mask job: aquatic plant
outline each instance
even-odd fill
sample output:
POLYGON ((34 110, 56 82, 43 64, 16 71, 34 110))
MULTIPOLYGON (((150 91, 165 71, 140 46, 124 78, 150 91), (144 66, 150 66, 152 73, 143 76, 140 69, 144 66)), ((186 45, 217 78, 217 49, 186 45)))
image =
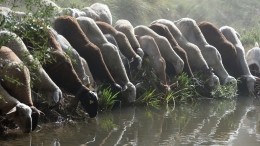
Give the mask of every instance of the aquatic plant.
POLYGON ((144 92, 141 96, 137 98, 136 103, 139 104, 144 104, 148 106, 152 106, 153 107, 158 108, 161 102, 161 100, 159 94, 156 94, 156 90, 154 89, 152 90, 148 90, 144 92))
POLYGON ((211 94, 213 98, 221 98, 230 99, 236 96, 237 96, 237 85, 235 84, 227 84, 225 85, 221 85, 212 91, 211 94))
MULTIPOLYGON (((178 83, 178 85, 173 89, 172 90, 170 94, 172 95, 167 98, 171 98, 170 97, 175 98, 171 100, 178 100, 180 102, 189 101, 194 99, 194 98, 199 96, 199 94, 196 90, 196 86, 192 79, 185 73, 184 72, 179 75, 175 77, 174 81, 178 83)), ((168 101, 167 103, 169 103, 168 101)))

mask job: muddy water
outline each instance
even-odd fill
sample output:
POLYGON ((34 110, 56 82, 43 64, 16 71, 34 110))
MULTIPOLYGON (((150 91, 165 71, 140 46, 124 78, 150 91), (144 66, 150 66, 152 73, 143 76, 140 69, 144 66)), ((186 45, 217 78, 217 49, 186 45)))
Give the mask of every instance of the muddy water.
POLYGON ((0 146, 48 146, 94 146, 101 145, 105 146, 120 145, 154 146, 163 145, 167 146, 176 145, 217 145, 256 146, 260 146, 260 102, 247 97, 240 97, 234 100, 214 100, 204 99, 192 104, 186 104, 164 107, 158 109, 145 107, 131 107, 106 113, 100 113, 97 118, 80 123, 69 123, 60 125, 60 123, 53 123, 46 125, 41 125, 41 128, 30 134, 22 134, 15 132, 11 132, 7 139, 0 138, 0 146))

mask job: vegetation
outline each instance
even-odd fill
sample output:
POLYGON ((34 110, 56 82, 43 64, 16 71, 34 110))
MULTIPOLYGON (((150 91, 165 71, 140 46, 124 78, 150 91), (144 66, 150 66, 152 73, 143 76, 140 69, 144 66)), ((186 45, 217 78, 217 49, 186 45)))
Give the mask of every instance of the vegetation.
POLYGON ((229 85, 224 85, 220 86, 211 92, 212 96, 215 98, 219 98, 230 99, 236 96, 237 94, 237 86, 233 84, 227 84, 229 85))

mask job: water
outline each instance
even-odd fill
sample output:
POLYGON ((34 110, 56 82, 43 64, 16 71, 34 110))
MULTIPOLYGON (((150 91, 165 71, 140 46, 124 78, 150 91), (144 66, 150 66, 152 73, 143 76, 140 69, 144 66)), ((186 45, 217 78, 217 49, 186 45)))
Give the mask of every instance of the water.
POLYGON ((106 113, 100 113, 97 118, 87 121, 79 123, 69 123, 61 125, 58 123, 42 124, 40 129, 29 134, 22 134, 16 131, 10 133, 7 139, 0 138, 0 146, 75 146, 95 146, 99 145, 104 146, 127 146, 131 145, 144 146, 150 146, 195 145, 217 145, 256 146, 260 145, 260 102, 247 97, 241 97, 235 100, 213 100, 205 99, 192 104, 184 104, 173 106, 163 107, 159 109, 146 107, 131 107, 106 113))

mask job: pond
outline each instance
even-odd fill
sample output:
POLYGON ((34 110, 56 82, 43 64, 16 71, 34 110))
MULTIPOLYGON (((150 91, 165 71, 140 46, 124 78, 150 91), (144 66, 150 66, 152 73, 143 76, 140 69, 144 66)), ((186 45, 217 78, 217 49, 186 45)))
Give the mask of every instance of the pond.
POLYGON ((158 108, 134 106, 120 109, 110 112, 104 113, 100 113, 96 119, 92 119, 88 121, 77 123, 73 122, 69 122, 65 124, 57 123, 43 124, 35 131, 29 134, 23 134, 16 131, 10 132, 7 138, 0 138, 0 146, 50 146, 95 146, 99 145, 104 146, 123 145, 127 146, 131 145, 144 146, 156 146, 160 145, 164 146, 179 145, 234 145, 238 146, 253 145, 260 145, 260 101, 249 97, 240 97, 230 100, 222 100, 202 99, 195 103, 178 105, 158 108))

